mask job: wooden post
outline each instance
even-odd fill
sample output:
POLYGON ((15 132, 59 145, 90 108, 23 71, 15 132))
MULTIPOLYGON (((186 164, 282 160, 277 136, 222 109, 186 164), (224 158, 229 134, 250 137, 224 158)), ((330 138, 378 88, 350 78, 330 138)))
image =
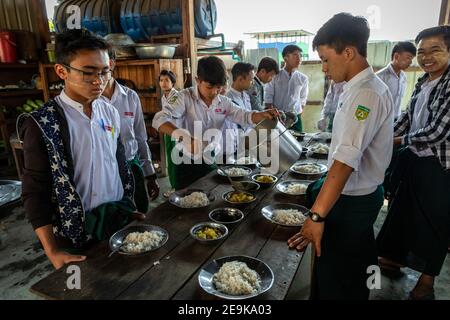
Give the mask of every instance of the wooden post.
POLYGON ((50 42, 50 32, 48 23, 48 19, 46 9, 45 0, 30 0, 30 8, 33 15, 36 20, 36 26, 37 28, 36 32, 39 36, 41 44, 41 48, 46 48, 46 44, 50 42))
POLYGON ((439 21, 439 25, 441 25, 450 24, 450 0, 442 0, 441 7, 440 17, 439 21))
MULTIPOLYGON (((186 80, 186 87, 191 86, 196 75, 197 71, 197 51, 195 38, 194 9, 194 0, 181 0, 182 8, 182 38, 183 54, 184 58, 189 59, 190 63, 190 74, 185 74, 186 80)), ((188 66, 185 59, 184 65, 185 71, 188 66)))

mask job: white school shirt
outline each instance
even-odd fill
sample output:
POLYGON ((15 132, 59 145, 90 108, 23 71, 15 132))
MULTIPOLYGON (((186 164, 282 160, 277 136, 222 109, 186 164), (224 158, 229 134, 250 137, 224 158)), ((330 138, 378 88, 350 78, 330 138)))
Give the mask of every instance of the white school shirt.
POLYGON ((167 122, 173 122, 174 118, 182 122, 182 127, 188 131, 191 136, 203 142, 203 133, 209 129, 218 129, 221 134, 226 118, 244 127, 249 126, 253 127, 252 118, 253 111, 249 112, 242 109, 237 106, 227 97, 219 95, 214 100, 209 108, 200 97, 197 87, 191 87, 178 92, 169 104, 163 105, 162 110, 157 113, 154 118, 152 124, 154 128, 158 130, 161 125, 167 122), (201 130, 197 132, 193 131, 195 122, 201 123, 201 130))
POLYGON ((401 113, 401 102, 406 89, 407 83, 406 76, 405 72, 401 71, 399 77, 396 73, 393 68, 392 64, 389 65, 382 69, 376 73, 377 75, 388 87, 392 96, 394 104, 394 119, 400 118, 401 113))
POLYGON ((85 211, 90 211, 98 206, 107 202, 118 201, 122 199, 124 192, 120 176, 116 155, 118 137, 120 133, 120 118, 116 109, 111 105, 101 99, 97 99, 92 102, 92 114, 90 120, 83 112, 83 106, 70 98, 62 91, 60 95, 56 97, 56 101, 62 108, 67 120, 70 139, 70 148, 73 160, 75 188, 81 198, 83 205, 85 211))
MULTIPOLYGON (((238 125, 227 118, 224 123, 223 130, 223 149, 227 155, 233 154, 237 150, 238 130, 238 125), (232 142, 231 145, 226 143, 226 138, 227 132, 229 136, 228 139, 232 142)), ((226 94, 227 97, 231 99, 233 103, 244 110, 248 111, 252 111, 251 100, 249 95, 245 92, 240 92, 235 89, 231 87, 229 91, 226 94)), ((243 128, 244 131, 247 128, 243 128)))
POLYGON ((284 69, 282 69, 279 74, 274 77, 270 83, 265 86, 264 99, 265 104, 271 104, 279 110, 286 112, 294 112, 298 114, 302 112, 302 107, 306 105, 308 93, 308 77, 302 73, 296 70, 290 74, 284 69))
MULTIPOLYGON (((427 126, 427 124, 430 112, 427 106, 430 95, 435 86, 439 83, 441 77, 431 81, 427 80, 422 84, 422 88, 417 98, 414 111, 413 118, 411 125, 410 132, 414 132, 419 130, 427 126)), ((429 148, 419 150, 414 144, 408 146, 411 150, 420 157, 434 156, 433 151, 429 148)))
POLYGON ((101 96, 102 99, 111 104, 118 110, 121 124, 121 141, 125 149, 126 160, 132 160, 138 155, 145 177, 155 174, 155 170, 151 158, 151 153, 147 142, 148 138, 140 100, 138 95, 135 91, 121 85, 116 80, 115 85, 115 89, 110 101, 107 97, 101 96))
POLYGON ((388 88, 375 74, 370 66, 346 83, 334 119, 332 137, 328 161, 329 169, 335 159, 355 169, 353 170, 341 194, 355 196, 367 195, 375 191, 377 187, 383 183, 385 172, 391 160, 393 141, 393 130, 394 108, 392 98, 388 88))
POLYGON ((336 111, 339 101, 341 95, 343 91, 343 88, 346 82, 344 80, 343 82, 337 83, 333 82, 330 86, 327 93, 324 103, 323 109, 322 112, 322 116, 323 118, 328 115, 334 114, 336 111))

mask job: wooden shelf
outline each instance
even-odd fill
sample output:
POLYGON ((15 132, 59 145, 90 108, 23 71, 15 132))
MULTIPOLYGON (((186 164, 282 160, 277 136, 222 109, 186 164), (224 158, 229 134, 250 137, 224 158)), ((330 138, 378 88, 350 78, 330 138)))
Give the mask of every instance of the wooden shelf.
POLYGON ((36 69, 38 68, 38 64, 36 63, 23 64, 19 63, 0 63, 0 69, 36 69))
POLYGON ((44 91, 40 90, 17 90, 5 91, 1 90, 0 93, 0 97, 3 97, 28 96, 42 95, 44 91))
POLYGON ((130 66, 149 65, 156 65, 160 59, 139 59, 135 60, 126 60, 116 61, 116 66, 130 66))

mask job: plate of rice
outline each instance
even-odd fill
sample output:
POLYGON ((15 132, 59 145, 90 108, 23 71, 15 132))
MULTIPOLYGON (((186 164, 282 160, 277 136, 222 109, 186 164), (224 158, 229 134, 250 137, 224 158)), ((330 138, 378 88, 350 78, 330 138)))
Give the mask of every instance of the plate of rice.
POLYGON ((326 144, 320 143, 316 143, 310 147, 310 151, 315 154, 318 155, 328 155, 329 151, 329 146, 326 144))
POLYGON ((243 256, 227 256, 211 261, 202 268, 199 274, 199 285, 208 293, 224 299, 233 300, 241 300, 256 297, 267 291, 272 287, 274 280, 274 274, 268 265, 262 261, 253 257, 243 256))
POLYGON ((284 194, 292 196, 296 196, 305 195, 308 187, 311 182, 312 181, 300 180, 291 180, 287 181, 284 181, 278 184, 277 185, 276 187, 278 191, 284 194))
POLYGON ((326 165, 321 164, 317 163, 295 163, 290 169, 290 171, 299 174, 309 176, 313 176, 320 175, 327 172, 328 169, 326 165))
POLYGON ((109 246, 112 252, 119 248, 119 254, 134 256, 141 255, 161 248, 168 240, 169 236, 167 231, 157 226, 142 224, 136 225, 128 226, 116 232, 109 240, 109 246))
MULTIPOLYGON (((224 166, 220 168, 230 177, 233 178, 243 178, 250 175, 253 171, 251 169, 245 166, 224 166)), ((220 171, 217 171, 218 174, 225 177, 220 171)))
POLYGON ((177 191, 171 194, 169 198, 169 202, 174 205, 181 208, 185 209, 189 209, 202 208, 206 207, 215 200, 214 195, 209 192, 204 191, 199 189, 189 189, 177 191))
POLYGON ((271 205, 264 207, 261 211, 262 215, 268 220, 276 224, 287 227, 301 227, 307 218, 306 213, 307 215, 308 209, 300 205, 287 203, 288 204, 279 204, 271 205))

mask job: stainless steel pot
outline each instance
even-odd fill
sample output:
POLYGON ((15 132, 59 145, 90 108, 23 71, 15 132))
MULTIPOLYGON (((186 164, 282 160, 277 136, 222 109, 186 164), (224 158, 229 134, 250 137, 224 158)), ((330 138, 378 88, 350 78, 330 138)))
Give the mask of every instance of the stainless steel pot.
POLYGON ((174 56, 176 47, 174 46, 169 45, 153 44, 136 44, 134 46, 136 53, 140 59, 163 58, 171 59, 174 56))
POLYGON ((269 165, 277 171, 277 173, 283 172, 287 170, 301 157, 302 151, 302 146, 297 140, 278 119, 273 120, 265 119, 256 126, 255 128, 258 139, 258 143, 256 147, 249 146, 250 152, 252 154, 256 154, 260 162, 265 166, 269 165), (268 155, 271 160, 271 164, 265 164, 263 158, 262 160, 261 155, 268 155), (261 130, 267 130, 267 139, 261 139, 261 130), (275 148, 274 150, 278 154, 272 154, 272 144, 275 148))

